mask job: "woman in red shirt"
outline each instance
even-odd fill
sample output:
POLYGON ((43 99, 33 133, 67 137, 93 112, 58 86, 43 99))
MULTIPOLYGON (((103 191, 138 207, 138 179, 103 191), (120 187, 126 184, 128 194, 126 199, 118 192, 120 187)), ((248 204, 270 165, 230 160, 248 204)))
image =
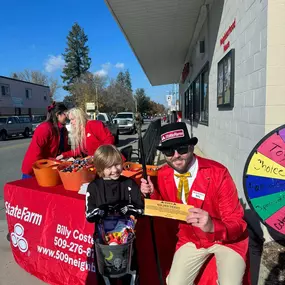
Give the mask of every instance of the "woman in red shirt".
POLYGON ((59 159, 80 156, 87 156, 91 155, 93 156, 98 147, 105 144, 114 144, 114 138, 109 129, 105 127, 101 121, 93 120, 87 120, 87 115, 82 109, 78 108, 72 108, 68 113, 69 118, 71 126, 70 138, 71 142, 72 150, 63 153, 56 158, 59 159))
POLYGON ((63 152, 71 148, 68 145, 68 133, 65 127, 66 117, 66 113, 67 109, 65 105, 61 103, 54 103, 48 107, 47 120, 39 125, 36 129, 33 136, 30 144, 26 152, 24 159, 22 163, 22 167, 23 179, 31 177, 33 175, 33 171, 32 167, 33 163, 40 159, 54 158, 63 152))

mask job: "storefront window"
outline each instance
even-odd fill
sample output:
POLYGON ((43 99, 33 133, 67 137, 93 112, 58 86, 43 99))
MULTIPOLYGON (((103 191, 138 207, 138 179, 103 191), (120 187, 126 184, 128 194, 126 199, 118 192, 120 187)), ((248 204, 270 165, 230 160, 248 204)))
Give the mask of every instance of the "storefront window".
POLYGON ((189 105, 190 107, 189 96, 189 88, 188 88, 185 93, 184 96, 185 94, 185 102, 184 117, 186 119, 190 119, 190 110, 189 105))
POLYGON ((190 87, 186 90, 185 95, 185 104, 184 115, 185 119, 192 120, 192 118, 195 122, 208 125, 209 117, 209 92, 208 88, 209 84, 209 74, 208 63, 202 70, 195 80, 191 83, 190 87))
POLYGON ((208 124, 209 112, 209 93, 208 89, 209 77, 209 72, 207 68, 201 75, 201 122, 208 124))
POLYGON ((201 95, 200 88, 200 74, 194 82, 194 114, 194 120, 195 122, 199 122, 200 118, 200 93, 201 95))

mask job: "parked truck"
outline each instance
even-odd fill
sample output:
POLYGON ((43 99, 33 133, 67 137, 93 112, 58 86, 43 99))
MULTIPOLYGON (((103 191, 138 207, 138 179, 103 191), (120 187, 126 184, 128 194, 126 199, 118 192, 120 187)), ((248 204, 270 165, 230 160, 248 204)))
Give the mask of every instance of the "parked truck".
POLYGON ((106 113, 98 113, 96 117, 96 119, 102 121, 104 125, 108 128, 109 128, 110 132, 111 132, 115 139, 115 144, 116 146, 119 142, 119 129, 117 124, 111 120, 110 116, 106 113))
POLYGON ((120 133, 127 132, 131 132, 129 133, 134 134, 136 133, 135 120, 135 116, 133 112, 119 112, 113 120, 114 123, 118 124, 120 133))
POLYGON ((21 121, 18 116, 8 116, 6 117, 0 117, 0 138, 1 140, 5 140, 9 137, 15 136, 22 135, 25 137, 29 137, 32 130, 32 124, 30 120, 25 120, 21 119, 21 121))

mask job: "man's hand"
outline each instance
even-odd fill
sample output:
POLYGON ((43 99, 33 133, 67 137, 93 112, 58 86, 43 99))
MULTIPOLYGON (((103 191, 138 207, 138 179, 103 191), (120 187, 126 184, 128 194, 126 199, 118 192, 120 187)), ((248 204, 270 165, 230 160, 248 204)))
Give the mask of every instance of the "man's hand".
POLYGON ((186 219, 187 223, 191 224, 191 225, 199 228, 204 232, 213 233, 214 231, 214 225, 211 218, 207 212, 199 208, 190 208, 188 211, 189 213, 186 219))
POLYGON ((63 155, 58 155, 56 158, 56 160, 60 160, 63 159, 63 155))
POLYGON ((154 187, 152 182, 149 176, 147 177, 148 181, 143 178, 141 180, 141 191, 144 196, 149 195, 151 195, 154 191, 154 187))

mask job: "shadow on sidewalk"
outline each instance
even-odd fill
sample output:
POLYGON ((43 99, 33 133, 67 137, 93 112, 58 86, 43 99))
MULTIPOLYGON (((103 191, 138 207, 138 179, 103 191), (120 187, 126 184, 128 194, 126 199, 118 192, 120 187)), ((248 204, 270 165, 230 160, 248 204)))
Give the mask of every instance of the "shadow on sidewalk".
POLYGON ((268 276, 265 281, 264 285, 285 285, 285 252, 280 252, 282 253, 278 253, 278 259, 277 263, 271 270, 268 276))

